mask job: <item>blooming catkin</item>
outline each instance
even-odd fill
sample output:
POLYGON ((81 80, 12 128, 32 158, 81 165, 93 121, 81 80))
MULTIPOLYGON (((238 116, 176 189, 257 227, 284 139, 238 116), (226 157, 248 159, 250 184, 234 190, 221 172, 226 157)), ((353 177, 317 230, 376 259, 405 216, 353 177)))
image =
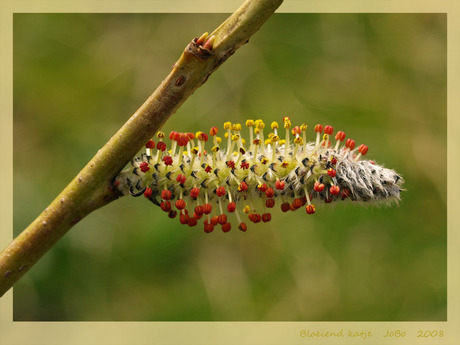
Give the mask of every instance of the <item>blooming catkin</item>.
POLYGON ((132 166, 119 174, 114 184, 122 194, 142 195, 159 206, 171 218, 178 218, 180 223, 195 227, 199 221, 203 223, 205 232, 212 232, 217 225, 225 232, 231 230, 231 223, 236 219, 239 230, 247 231, 247 219, 254 223, 271 221, 271 208, 278 204, 283 212, 294 211, 303 207, 308 215, 316 212, 315 202, 328 203, 339 200, 348 200, 358 202, 384 203, 399 202, 404 180, 394 171, 383 167, 370 160, 361 160, 368 150, 367 145, 361 145, 355 150, 355 140, 345 138, 345 132, 339 131, 333 137, 333 127, 318 125, 314 128, 316 135, 313 142, 307 142, 306 125, 292 127, 289 117, 284 117, 282 129, 277 122, 271 123, 271 132, 265 138, 264 133, 265 123, 261 120, 248 120, 249 137, 246 142, 241 135, 242 125, 224 122, 224 139, 217 136, 218 128, 213 126, 209 132, 186 133, 170 132, 171 148, 167 149, 164 132, 157 132, 157 144, 151 139, 146 145, 146 152, 132 160, 132 166), (279 134, 285 130, 285 138, 281 140, 279 134))

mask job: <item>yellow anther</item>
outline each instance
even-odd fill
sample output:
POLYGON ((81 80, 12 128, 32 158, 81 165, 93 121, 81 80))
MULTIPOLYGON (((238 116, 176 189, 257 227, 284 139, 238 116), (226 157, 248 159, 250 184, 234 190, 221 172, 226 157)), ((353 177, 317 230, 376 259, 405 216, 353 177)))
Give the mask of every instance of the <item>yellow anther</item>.
POLYGON ((228 132, 225 132, 224 136, 227 140, 228 136, 228 132))
POLYGON ((278 141, 279 141, 279 136, 277 135, 273 135, 270 139, 272 143, 274 143, 278 141))
POLYGON ((263 157, 261 160, 261 164, 266 164, 270 161, 265 157, 263 157))
POLYGON ((160 138, 165 138, 165 133, 161 131, 160 130, 157 134, 157 137, 160 138))
POLYGON ((240 137, 238 134, 234 134, 233 136, 232 134, 231 140, 234 141, 238 141, 240 137))
POLYGON ((329 135, 328 134, 324 134, 323 136, 323 140, 326 141, 329 139, 329 135))
POLYGON ((271 127, 272 129, 279 128, 279 126, 277 122, 275 121, 271 123, 271 127))
POLYGON ((286 140, 285 139, 281 139, 280 141, 279 139, 279 145, 285 145, 286 144, 286 140))
POLYGON ((270 139, 274 136, 274 133, 269 133, 268 136, 269 140, 270 139))
POLYGON ((301 137, 297 137, 294 139, 294 143, 297 144, 301 144, 299 145, 303 144, 303 138, 301 137))
POLYGON ((246 149, 245 151, 244 147, 242 147, 239 149, 240 153, 244 155, 246 153, 246 149))
POLYGON ((250 119, 246 121, 245 125, 248 127, 253 127, 255 123, 254 122, 254 121, 250 119))
POLYGON ((254 130, 255 135, 256 134, 259 134, 260 131, 259 128, 256 127, 254 130))
POLYGON ((237 123, 238 124, 233 124, 232 129, 234 131, 241 131, 242 127, 241 124, 237 123))
POLYGON ((289 163, 285 161, 283 161, 281 165, 282 168, 287 168, 285 167, 289 166, 289 163))
POLYGON ((218 152, 220 148, 218 147, 220 146, 213 146, 211 150, 214 152, 218 152))
POLYGON ((249 213, 250 211, 250 207, 251 206, 247 205, 243 208, 243 212, 245 213, 249 213))
POLYGON ((282 120, 284 120, 284 129, 285 127, 287 129, 291 127, 291 122, 289 118, 287 117, 286 117, 282 120))
POLYGON ((198 131, 197 131, 195 135, 195 137, 199 139, 199 138, 202 134, 204 132, 198 131))
POLYGON ((265 127, 265 125, 263 121, 259 119, 260 120, 256 120, 255 123, 256 127, 259 129, 264 129, 265 127))
POLYGON ((183 155, 188 155, 188 152, 187 151, 183 151, 183 155))
POLYGON ((242 138, 242 143, 244 146, 246 142, 244 138, 242 138))
POLYGON ((271 139, 266 139, 264 142, 267 147, 270 143, 271 145, 271 139))
POLYGON ((253 144, 256 145, 260 145, 261 144, 261 140, 258 138, 257 138, 253 140, 253 144))
POLYGON ((217 137, 215 138, 217 143, 220 144, 222 142, 222 138, 221 137, 217 137))
POLYGON ((306 124, 302 124, 300 127, 300 129, 302 132, 307 130, 307 125, 306 124))
POLYGON ((231 129, 232 125, 231 122, 225 122, 224 125, 224 129, 231 129))
POLYGON ((199 150, 198 147, 194 147, 191 149, 191 153, 194 154, 198 154, 199 150))

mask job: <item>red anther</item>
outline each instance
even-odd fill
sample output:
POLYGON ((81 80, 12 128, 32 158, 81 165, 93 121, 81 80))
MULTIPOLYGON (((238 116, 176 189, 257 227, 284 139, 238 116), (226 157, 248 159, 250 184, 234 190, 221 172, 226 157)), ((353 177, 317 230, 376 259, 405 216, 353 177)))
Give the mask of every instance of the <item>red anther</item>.
POLYGON ((340 191, 340 187, 336 185, 334 185, 330 187, 330 190, 329 190, 332 195, 338 195, 340 191))
POLYGON ((248 190, 248 186, 244 181, 240 183, 238 187, 238 191, 243 192, 248 190))
POLYGON ((264 183, 259 185, 258 186, 257 188, 262 192, 266 192, 267 188, 267 185, 264 183))
POLYGON ((283 122, 289 121, 291 119, 287 116, 283 117, 283 122))
POLYGON ((186 207, 186 203, 184 199, 178 199, 175 203, 176 208, 180 210, 184 209, 186 207))
POLYGON ((344 140, 346 135, 345 134, 343 131, 338 131, 335 137, 336 140, 338 141, 342 141, 344 140))
POLYGON ((368 147, 366 145, 362 144, 358 147, 358 152, 362 154, 360 155, 364 155, 362 156, 366 155, 367 151, 368 153, 368 147))
POLYGON ((260 214, 256 213, 252 213, 248 215, 249 218, 252 222, 257 223, 261 221, 262 217, 261 218, 260 214))
POLYGON ((170 200, 172 194, 171 191, 165 189, 163 190, 162 190, 161 194, 161 198, 164 200, 170 200))
POLYGON ((319 182, 315 182, 314 186, 314 190, 317 192, 322 192, 324 190, 325 186, 324 184, 319 182))
POLYGON ((239 230, 245 232, 247 229, 247 225, 243 222, 241 222, 238 227, 239 230))
POLYGON ((205 220, 204 225, 204 231, 205 233, 209 233, 213 231, 214 227, 214 225, 210 223, 209 224, 207 220, 205 220))
POLYGON ((324 128, 324 130, 325 134, 332 135, 333 131, 333 127, 328 125, 327 124, 324 128))
POLYGON ((213 136, 217 135, 218 132, 218 128, 216 127, 212 127, 210 130, 210 135, 213 136))
POLYGON ((314 127, 315 132, 320 133, 322 133, 323 130, 323 126, 320 124, 315 125, 315 129, 314 127))
POLYGON ((265 222, 269 222, 271 219, 271 214, 269 213, 266 213, 262 214, 262 221, 265 222))
POLYGON ((224 196, 226 193, 225 188, 223 186, 219 186, 221 187, 216 188, 216 195, 219 197, 224 196))
POLYGON ((273 197, 275 193, 272 187, 268 187, 265 193, 268 198, 269 198, 273 197))
POLYGON ((194 211, 193 217, 195 217, 197 219, 201 219, 203 215, 204 214, 198 214, 195 212, 194 211))
POLYGON ((173 160, 171 156, 165 156, 163 159, 164 164, 167 166, 169 166, 173 164, 173 160))
POLYGON ((243 163, 242 161, 240 165, 241 169, 245 170, 243 169, 248 169, 250 165, 247 161, 243 161, 243 163))
POLYGON ((203 213, 207 215, 211 213, 212 211, 212 205, 209 203, 207 203, 203 205, 203 213))
POLYGON ((266 200, 265 204, 267 208, 273 208, 275 204, 275 200, 271 198, 270 198, 266 200))
POLYGON ((206 133, 202 132, 199 133, 201 134, 197 137, 198 139, 199 140, 205 142, 208 140, 208 135, 206 133))
POLYGON ((141 162, 139 166, 142 172, 144 172, 144 173, 150 170, 149 165, 147 162, 141 162))
POLYGON ((173 210, 169 211, 168 217, 172 219, 176 217, 177 216, 177 212, 176 210, 173 210))
POLYGON ((180 133, 180 137, 177 140, 177 145, 180 146, 186 146, 189 141, 189 137, 184 133, 180 133))
POLYGON ((199 216, 203 215, 204 211, 204 210, 203 206, 199 205, 197 205, 194 210, 195 214, 199 216))
POLYGON ((333 200, 333 198, 329 196, 330 197, 325 197, 324 200, 325 203, 331 203, 333 200))
POLYGON ((291 131, 291 133, 294 135, 298 135, 296 134, 300 135, 301 131, 300 127, 299 126, 295 126, 291 131))
POLYGON ((286 212, 290 210, 290 203, 286 202, 281 204, 281 208, 282 212, 286 212))
POLYGON ((188 221, 188 225, 191 227, 192 227, 197 225, 197 218, 193 217, 190 217, 188 221))
POLYGON ((352 139, 347 139, 345 145, 345 146, 351 150, 353 150, 355 146, 355 141, 352 139))
POLYGON ((212 167, 208 165, 207 165, 205 169, 205 172, 210 173, 212 171, 212 167))
POLYGON ((222 225, 222 231, 226 233, 227 232, 231 230, 231 223, 225 223, 223 224, 222 225))
POLYGON ((307 205, 306 208, 306 212, 309 214, 314 214, 316 210, 315 205, 307 205))
POLYGON ((186 214, 181 214, 179 218, 181 224, 188 224, 189 219, 190 217, 186 214))
POLYGON ((235 168, 235 162, 230 160, 231 161, 226 161, 226 164, 228 168, 233 169, 235 168))
POLYGON ((283 190, 285 187, 285 182, 280 180, 277 180, 275 183, 275 188, 279 190, 283 190))
POLYGON ((189 141, 195 139, 195 134, 190 132, 186 133, 187 136, 188 137, 189 141))
POLYGON ((236 203, 234 202, 232 202, 228 204, 227 206, 227 210, 230 214, 231 213, 235 212, 236 207, 236 203))
POLYGON ((221 214, 218 216, 218 220, 219 224, 223 225, 223 224, 227 223, 227 216, 225 214, 221 214))
POLYGON ((179 135, 179 133, 174 131, 171 131, 169 135, 169 139, 172 140, 177 140, 177 139, 179 135))
POLYGON ((166 150, 166 146, 165 142, 161 141, 159 143, 158 141, 157 148, 157 149, 161 151, 165 151, 166 150))
POLYGON ((200 190, 198 187, 193 187, 190 192, 190 197, 196 199, 198 197, 200 190))
POLYGON ((338 164, 337 163, 337 160, 334 156, 331 160, 331 164, 334 165, 338 164))
POLYGON ((149 187, 147 187, 144 192, 144 196, 147 198, 149 198, 152 194, 152 189, 149 187))
POLYGON ((161 209, 165 212, 167 212, 171 211, 171 203, 168 201, 162 201, 160 204, 161 209))
POLYGON ((336 171, 334 169, 330 168, 327 170, 327 174, 331 177, 332 177, 332 178, 336 176, 336 171))
POLYGON ((154 149, 155 147, 155 142, 153 140, 149 140, 146 144, 145 147, 150 149, 154 149))
POLYGON ((299 198, 295 198, 292 203, 293 208, 296 209, 297 209, 303 206, 303 203, 301 199, 299 198))
POLYGON ((182 174, 180 174, 176 177, 176 181, 180 184, 182 185, 184 184, 186 180, 186 176, 182 174))
POLYGON ((211 224, 216 225, 219 223, 218 220, 218 216, 214 216, 212 217, 211 218, 211 224))
POLYGON ((343 188, 340 194, 340 196, 342 199, 343 200, 348 197, 349 197, 350 194, 350 190, 348 188, 344 188, 344 190, 343 188))

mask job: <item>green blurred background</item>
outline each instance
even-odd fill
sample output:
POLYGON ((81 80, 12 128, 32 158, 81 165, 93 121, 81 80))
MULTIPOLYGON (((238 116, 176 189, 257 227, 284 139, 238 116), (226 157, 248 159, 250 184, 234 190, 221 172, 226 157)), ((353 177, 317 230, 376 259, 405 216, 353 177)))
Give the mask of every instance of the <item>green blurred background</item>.
MULTIPOLYGON (((14 320, 181 320, 185 321, 228 320, 344 321, 349 320, 446 320, 446 14, 276 14, 182 106, 164 127, 165 132, 206 130, 227 120, 244 123, 247 118, 262 118, 268 123, 290 115, 293 124, 308 123, 311 138, 315 123, 330 124, 369 147, 368 157, 398 171, 407 181, 400 206, 374 208, 344 203, 319 206, 314 217, 302 212, 283 214, 278 210, 269 224, 251 224, 246 234, 236 230, 206 234, 199 228, 184 227, 165 216, 161 210, 142 198, 125 197, 99 210, 80 222, 14 286, 14 320)), ((189 40, 217 27, 228 15, 224 14, 14 14, 14 233, 15 237, 41 212, 143 102, 169 72, 189 40)))

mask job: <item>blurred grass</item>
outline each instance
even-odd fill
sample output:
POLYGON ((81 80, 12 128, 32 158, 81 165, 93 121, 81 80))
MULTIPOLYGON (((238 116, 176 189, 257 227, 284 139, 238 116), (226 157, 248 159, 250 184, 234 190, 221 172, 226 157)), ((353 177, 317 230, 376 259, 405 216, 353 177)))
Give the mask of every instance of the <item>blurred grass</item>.
MULTIPOLYGON (((185 228, 142 199, 123 198, 81 220, 14 288, 14 320, 290 320, 380 320, 395 321, 446 320, 446 58, 446 16, 441 14, 277 14, 203 85, 164 126, 165 132, 206 130, 225 121, 243 122, 248 118, 262 118, 268 123, 288 115, 295 124, 307 122, 311 139, 315 123, 329 124, 370 147, 368 156, 404 175, 407 190, 399 207, 377 208, 346 204, 320 206, 313 217, 300 212, 284 215, 277 211, 268 225, 251 225, 247 233, 203 233, 201 228, 185 228)), ((194 37, 216 28, 227 14, 14 14, 14 236, 18 234, 41 212, 162 81, 188 42, 194 37)))

